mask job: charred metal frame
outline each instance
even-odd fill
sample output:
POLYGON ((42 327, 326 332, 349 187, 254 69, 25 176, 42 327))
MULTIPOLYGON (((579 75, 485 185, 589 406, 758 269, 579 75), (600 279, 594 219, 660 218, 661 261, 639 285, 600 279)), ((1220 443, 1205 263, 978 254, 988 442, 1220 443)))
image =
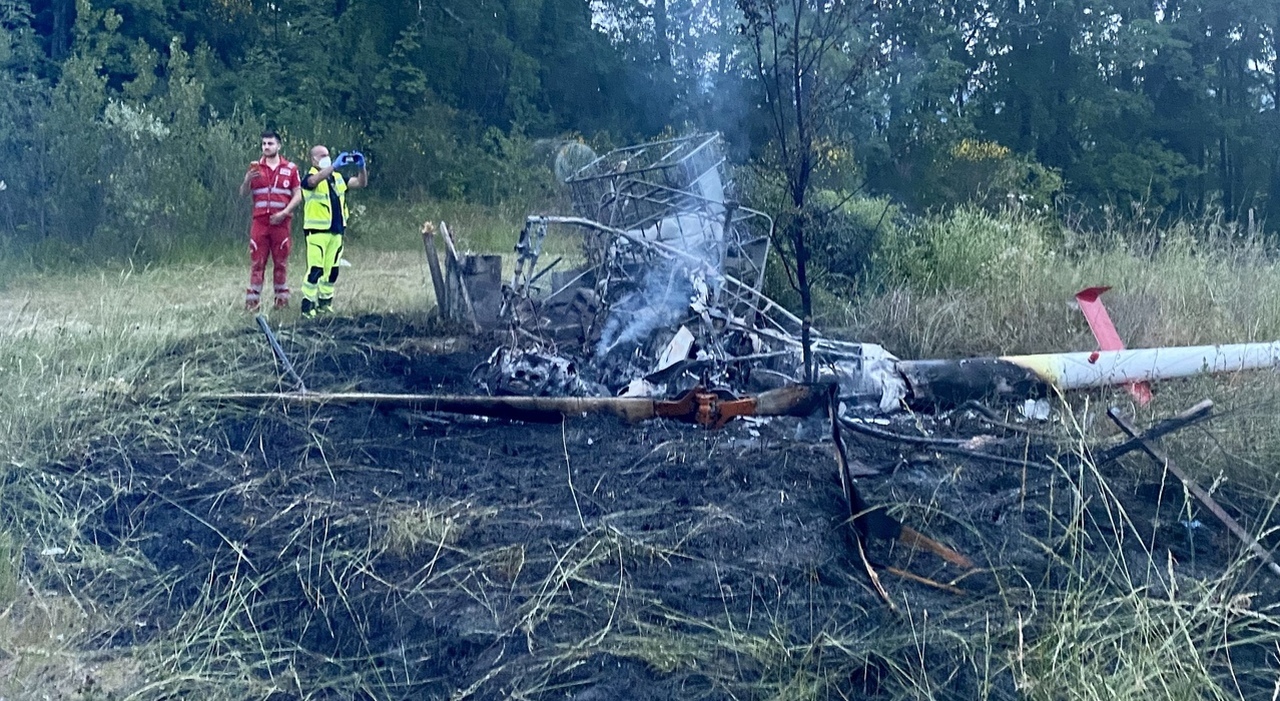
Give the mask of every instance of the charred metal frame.
MULTIPOLYGON (((697 134, 609 151, 581 168, 567 182, 577 216, 534 215, 527 218, 515 248, 517 259, 511 281, 506 287, 499 326, 509 328, 509 342, 490 359, 489 366, 542 365, 529 357, 550 354, 613 366, 598 374, 616 386, 622 376, 644 377, 659 371, 677 375, 670 366, 658 367, 665 349, 684 326, 696 327, 695 342, 705 376, 709 363, 721 371, 729 365, 789 354, 799 335, 800 320, 765 296, 762 291, 773 226, 772 217, 734 201, 732 180, 718 134, 697 134), (680 298, 663 322, 604 363, 626 334, 610 339, 610 316, 624 317, 629 298, 643 299, 648 288, 659 288, 664 299, 680 298), (569 269, 564 256, 542 263, 548 237, 580 236, 581 264, 569 269)), ((588 362, 577 362, 574 369, 584 369, 588 362)))
MULTIPOLYGON (((717 134, 697 134, 614 150, 581 167, 567 180, 576 216, 536 215, 528 217, 518 239, 515 270, 490 329, 509 331, 508 339, 477 371, 476 379, 489 393, 553 396, 675 396, 697 385, 754 393, 801 381, 801 320, 762 293, 773 225, 771 217, 735 202, 732 179, 717 134), (572 235, 578 251, 542 262, 548 239, 572 235)), ((1092 288, 1077 296, 1093 329, 1102 328, 1099 351, 985 358, 902 361, 875 344, 837 341, 811 333, 819 381, 838 384, 840 397, 864 412, 889 413, 909 404, 922 409, 953 407, 972 400, 1046 397, 1061 391, 1280 365, 1280 343, 1125 350, 1092 288)))

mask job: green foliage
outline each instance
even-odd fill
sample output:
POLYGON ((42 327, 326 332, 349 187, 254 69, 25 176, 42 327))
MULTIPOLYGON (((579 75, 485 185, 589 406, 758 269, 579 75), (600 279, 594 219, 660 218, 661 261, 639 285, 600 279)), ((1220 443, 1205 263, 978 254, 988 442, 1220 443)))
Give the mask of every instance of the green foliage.
POLYGON ((537 85, 539 69, 515 44, 507 43, 522 83, 507 101, 519 116, 514 127, 501 129, 472 111, 457 108, 437 94, 441 73, 425 69, 424 56, 440 49, 441 29, 422 18, 398 28, 354 24, 312 4, 285 2, 292 14, 287 24, 272 24, 262 40, 247 43, 240 81, 217 76, 216 51, 202 45, 192 48, 176 36, 160 52, 150 35, 129 39, 138 30, 113 9, 99 10, 80 0, 70 52, 54 81, 41 78, 30 56, 30 14, 21 3, 0 16, 0 87, 0 163, 21 164, 21 172, 0 172, 0 231, 5 232, 0 255, 44 265, 97 262, 108 257, 144 261, 183 255, 202 246, 216 251, 244 237, 249 203, 237 193, 245 163, 256 156, 257 133, 265 124, 281 131, 285 157, 306 164, 308 148, 320 142, 338 150, 359 149, 369 157, 375 193, 474 200, 481 203, 542 202, 556 193, 549 167, 519 123, 544 124, 537 85), (394 42, 388 59, 379 58, 368 45, 388 38, 394 42), (341 43, 353 61, 334 64, 329 55, 341 43), (210 101, 232 96, 222 115, 210 101), (332 70, 337 64, 365 72, 364 80, 350 71, 332 70))
POLYGON ((938 155, 923 175, 923 181, 930 183, 929 191, 918 194, 918 202, 923 205, 949 207, 969 203, 980 203, 990 209, 998 209, 1011 206, 1027 208, 1035 212, 1050 213, 1054 211, 1057 200, 1063 192, 1065 183, 1060 173, 1026 156, 1014 154, 1010 149, 995 142, 964 138, 955 143, 943 154, 938 155))
POLYGON ((163 68, 164 82, 157 80, 157 54, 143 45, 136 46, 131 58, 137 75, 120 91, 111 90, 101 69, 108 43, 97 38, 121 21, 112 11, 98 12, 81 0, 75 53, 64 63, 60 82, 50 91, 29 73, 16 79, 16 97, 0 105, 0 156, 8 163, 22 163, 23 172, 5 192, 3 225, 9 235, 10 255, 19 254, 42 264, 98 261, 112 257, 146 260, 166 255, 188 238, 207 239, 241 235, 246 207, 236 195, 249 125, 239 118, 205 119, 204 85, 195 77, 192 58, 176 40, 169 45, 163 68))
POLYGON ((845 295, 825 295, 823 316, 827 327, 845 326, 853 338, 884 344, 902 357, 948 357, 1051 352, 1094 348, 1096 343, 1078 311, 1069 305, 1075 291, 1098 284, 1114 286, 1106 305, 1129 347, 1150 347, 1262 341, 1280 339, 1280 275, 1273 254, 1257 240, 1242 237, 1219 220, 1188 220, 1155 232, 1145 241, 1126 229, 1104 237, 1061 228, 1021 212, 990 213, 972 206, 947 215, 911 220, 885 233, 876 254, 875 282, 852 299, 845 295))
POLYGON ((824 286, 833 290, 852 290, 867 276, 880 240, 898 236, 899 209, 888 197, 853 196, 843 193, 825 190, 815 193, 813 204, 819 212, 810 233, 813 252, 813 263, 821 272, 824 286))
POLYGON ((996 285, 1005 286, 1033 278, 1042 273, 1057 254, 1052 246, 1053 236, 1044 218, 1018 209, 996 214, 969 205, 949 214, 924 217, 911 226, 891 229, 880 238, 875 257, 882 284, 907 286, 923 291, 938 291, 964 287, 983 289, 996 285))
POLYGON ((1197 172, 1189 166, 1182 155, 1148 138, 1134 146, 1117 143, 1111 148, 1090 154, 1076 166, 1076 172, 1088 172, 1089 179, 1099 184, 1106 197, 1117 203, 1138 202, 1151 209, 1163 210, 1175 204, 1183 190, 1197 172))
MULTIPOLYGON (((464 198, 486 203, 537 200, 548 192, 546 172, 530 144, 571 133, 597 135, 621 145, 677 125, 724 128, 735 160, 765 163, 802 190, 885 192, 916 213, 978 201, 994 211, 1011 205, 1042 212, 1066 196, 1088 213, 1129 212, 1133 200, 1158 221, 1219 207, 1225 219, 1280 224, 1280 146, 1276 146, 1273 44, 1277 18, 1267 5, 1236 0, 1194 0, 1166 13, 1147 3, 1100 4, 1090 1, 997 4, 976 24, 971 2, 785 5, 768 1, 508 0, 477 4, 406 3, 395 0, 220 2, 199 9, 173 0, 93 4, 88 0, 1 0, 0 5, 0 158, 0 227, 9 256, 45 251, 91 260, 106 255, 163 256, 192 239, 242 236, 246 209, 226 187, 253 155, 257 129, 273 125, 285 134, 285 154, 298 161, 315 142, 362 150, 371 157, 373 188, 388 197, 464 198), (808 57, 801 93, 788 97, 802 83, 764 80, 759 71, 799 66, 787 53, 755 55, 753 36, 764 41, 796 29, 791 50, 808 57), (959 155, 972 144, 1000 144, 1007 151, 978 158, 959 155)), ((813 256, 841 259, 827 267, 851 278, 861 274, 848 222, 822 223, 823 209, 797 206, 793 186, 790 201, 770 210, 788 232, 796 222, 820 238, 813 256)))
POLYGON ((464 114, 435 102, 423 107, 411 119, 387 127, 374 143, 372 153, 379 171, 399 180, 387 189, 404 195, 468 200, 483 204, 498 204, 511 201, 531 204, 546 201, 558 188, 548 163, 536 153, 534 141, 518 130, 507 133, 492 127, 486 128, 464 114))

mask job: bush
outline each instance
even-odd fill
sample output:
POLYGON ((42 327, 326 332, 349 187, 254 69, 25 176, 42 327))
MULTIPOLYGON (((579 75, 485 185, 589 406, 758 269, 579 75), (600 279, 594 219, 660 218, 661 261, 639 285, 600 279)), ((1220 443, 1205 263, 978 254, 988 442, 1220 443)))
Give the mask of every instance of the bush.
MULTIPOLYGON (((902 217, 900 208, 887 197, 866 197, 835 190, 819 189, 812 193, 806 205, 810 215, 806 230, 811 256, 809 274, 815 289, 846 295, 860 287, 872 274, 876 253, 883 237, 896 238, 902 217)), ((791 204, 780 175, 762 167, 747 167, 732 171, 732 178, 740 192, 739 196, 753 208, 774 214, 789 212, 791 204)), ((785 255, 776 245, 766 268, 765 293, 790 309, 798 307, 798 299, 780 256, 785 255)))
POLYGON ((874 256, 876 272, 882 285, 902 285, 922 291, 937 291, 960 287, 985 288, 1031 279, 1047 271, 1056 255, 1052 243, 1056 238, 1045 219, 1019 210, 996 214, 969 205, 946 215, 934 215, 918 220, 910 227, 891 227, 880 239, 874 256))
POLYGON ((1026 208, 1039 213, 1050 213, 1066 185, 1058 170, 1047 167, 1029 157, 1014 154, 1010 149, 997 143, 972 139, 963 139, 953 145, 940 163, 937 185, 942 198, 939 202, 960 204, 971 202, 981 203, 990 209, 1001 209, 1009 206, 1026 208))
POLYGON ((831 191, 820 191, 811 199, 819 216, 815 217, 810 234, 813 262, 818 270, 822 286, 830 290, 853 291, 869 273, 881 237, 896 238, 900 212, 889 198, 854 197, 831 191))

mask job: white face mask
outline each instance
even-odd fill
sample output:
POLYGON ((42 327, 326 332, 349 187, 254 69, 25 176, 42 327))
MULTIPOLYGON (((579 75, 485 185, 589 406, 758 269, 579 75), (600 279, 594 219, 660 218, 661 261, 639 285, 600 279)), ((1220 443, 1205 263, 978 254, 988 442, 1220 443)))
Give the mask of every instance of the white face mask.
POLYGON ((324 156, 326 157, 321 158, 318 164, 319 168, 323 169, 329 167, 332 162, 328 156, 324 156))

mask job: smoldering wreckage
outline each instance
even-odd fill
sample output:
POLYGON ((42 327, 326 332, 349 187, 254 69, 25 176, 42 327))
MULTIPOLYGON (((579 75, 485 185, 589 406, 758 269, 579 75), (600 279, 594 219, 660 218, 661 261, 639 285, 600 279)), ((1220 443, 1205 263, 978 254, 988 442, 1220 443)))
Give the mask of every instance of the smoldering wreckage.
MULTIPOLYGON (((219 400, 297 405, 367 404, 526 421, 559 421, 589 413, 613 414, 628 422, 662 419, 689 421, 714 430, 737 418, 826 415, 859 556, 877 593, 890 602, 861 546, 867 537, 895 540, 932 552, 964 571, 974 566, 967 557, 911 529, 862 499, 846 454, 843 432, 921 445, 1000 463, 1026 462, 983 453, 972 441, 938 439, 891 430, 895 415, 973 410, 999 422, 987 403, 1013 404, 1028 420, 1048 418, 1047 398, 1077 389, 1127 385, 1142 404, 1150 399, 1150 381, 1280 366, 1280 342, 1126 350, 1097 297, 1106 287, 1082 291, 1076 299, 1100 345, 1093 351, 949 360, 905 360, 876 344, 836 340, 810 329, 810 358, 803 347, 803 321, 762 293, 774 230, 770 216, 736 201, 718 134, 700 134, 624 148, 589 158, 567 178, 575 215, 529 215, 518 235, 514 275, 504 282, 500 255, 460 255, 446 225, 422 227, 426 254, 441 315, 500 342, 474 371, 475 395, 320 393, 308 391, 261 316, 259 321, 296 392, 217 394, 219 400)), ((1131 440, 1093 455, 1099 463, 1143 449, 1179 479, 1263 565, 1280 577, 1280 564, 1167 457, 1152 440, 1210 416, 1213 404, 1207 401, 1141 434, 1114 410, 1111 416, 1131 440)), ((952 584, 924 581, 947 590, 952 584)))

